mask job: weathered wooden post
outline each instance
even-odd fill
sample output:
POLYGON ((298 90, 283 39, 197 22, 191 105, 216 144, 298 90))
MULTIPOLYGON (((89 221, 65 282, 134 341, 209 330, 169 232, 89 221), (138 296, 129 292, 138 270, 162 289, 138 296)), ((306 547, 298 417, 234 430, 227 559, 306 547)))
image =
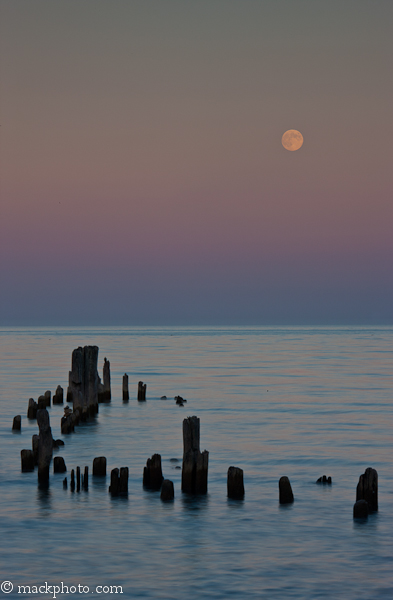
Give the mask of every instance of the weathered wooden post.
POLYGON ((33 398, 30 398, 28 402, 27 418, 31 420, 32 420, 36 419, 37 415, 38 405, 34 400, 33 398))
POLYGON ((58 404, 63 404, 64 392, 63 388, 59 385, 58 385, 55 393, 53 396, 52 401, 53 405, 58 404))
POLYGON ((18 415, 13 418, 13 422, 12 429, 14 431, 21 431, 21 415, 18 415))
POLYGON ((106 476, 106 468, 107 464, 106 457, 102 456, 100 457, 95 457, 93 461, 93 465, 92 472, 93 476, 106 476))
POLYGON ((49 414, 46 409, 39 409, 37 412, 37 421, 39 429, 38 456, 38 479, 40 483, 46 483, 49 479, 49 468, 53 452, 53 439, 50 425, 49 414))
POLYGON ((285 476, 280 478, 279 483, 279 504, 288 504, 293 502, 294 498, 289 478, 285 476))
POLYGON ((22 450, 21 451, 21 468, 22 472, 25 472, 34 471, 34 459, 33 450, 24 449, 22 450))
POLYGON ((183 443, 184 449, 183 454, 182 477, 182 491, 186 493, 203 494, 207 493, 208 461, 209 454, 205 449, 203 453, 200 452, 200 421, 198 417, 194 416, 184 419, 183 424, 183 443))
POLYGON ((98 412, 98 376, 97 372, 98 350, 98 346, 87 346, 83 347, 79 347, 72 352, 72 369, 69 373, 69 384, 67 398, 67 402, 72 400, 74 411, 79 410, 81 420, 86 420, 87 416, 92 416, 98 412))
POLYGON ((128 495, 128 483, 129 471, 128 467, 121 467, 120 469, 119 482, 119 495, 123 495, 124 496, 128 495))
POLYGON ((161 455, 155 454, 150 458, 148 459, 143 473, 143 485, 148 488, 155 490, 159 490, 161 487, 163 479, 161 463, 161 455))
POLYGON ((88 470, 89 472, 88 466, 85 466, 84 473, 83 482, 83 486, 85 490, 88 490, 88 470))
POLYGON ((172 481, 167 479, 164 479, 162 483, 160 498, 164 501, 172 501, 174 498, 174 486, 172 481))
POLYGON ((51 405, 51 392, 52 391, 48 390, 44 393, 45 402, 47 407, 50 407, 51 405))
POLYGON ((77 466, 76 471, 76 484, 77 492, 80 492, 81 482, 81 475, 80 468, 81 467, 77 466))
POLYGON ((228 470, 227 477, 227 494, 229 498, 236 499, 242 499, 244 496, 244 485, 243 470, 234 466, 230 466, 228 470))
POLYGON ((103 375, 104 397, 104 401, 106 402, 110 402, 111 400, 111 389, 110 368, 110 363, 105 356, 104 360, 103 371, 103 375))
POLYGON ((119 495, 119 483, 120 485, 119 476, 119 470, 120 469, 116 468, 111 470, 111 477, 109 491, 113 497, 119 495))
POLYGON ((372 468, 367 468, 364 474, 360 476, 356 492, 356 501, 365 500, 368 505, 368 509, 370 513, 378 511, 378 475, 376 470, 372 468))
POLYGON ((353 508, 353 518, 356 519, 367 519, 369 514, 369 507, 367 501, 363 499, 356 501, 353 508))
POLYGON ((142 380, 141 382, 140 380, 138 383, 138 395, 137 397, 138 401, 145 401, 146 399, 146 390, 147 384, 143 384, 142 380))
POLYGON ((125 402, 129 401, 129 379, 127 374, 124 374, 123 376, 122 391, 123 402, 125 402))
POLYGON ((56 456, 53 461, 54 469, 54 473, 63 473, 67 471, 65 462, 63 457, 56 456))
POLYGON ((72 493, 73 492, 75 491, 75 472, 73 468, 71 471, 70 488, 72 493))

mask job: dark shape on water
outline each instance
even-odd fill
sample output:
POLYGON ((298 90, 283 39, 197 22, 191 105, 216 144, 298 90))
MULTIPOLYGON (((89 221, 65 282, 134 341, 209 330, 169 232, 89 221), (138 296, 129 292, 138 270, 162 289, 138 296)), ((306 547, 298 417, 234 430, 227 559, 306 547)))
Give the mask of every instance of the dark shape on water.
POLYGON ((81 482, 81 473, 80 468, 81 467, 77 466, 76 471, 76 486, 77 492, 80 492, 81 482))
POLYGON ((75 490, 75 472, 73 468, 71 471, 71 475, 70 486, 71 492, 74 492, 75 490))
POLYGON ((83 487, 87 492, 88 488, 88 466, 85 466, 83 480, 83 487))
POLYGON ((30 398, 28 402, 27 418, 32 420, 35 419, 36 419, 38 407, 38 405, 34 400, 33 398, 30 398))
POLYGON ((363 500, 359 500, 354 504, 353 511, 353 518, 356 519, 368 519, 369 509, 367 501, 362 499, 363 500))
POLYGON ((107 462, 106 457, 102 456, 100 457, 95 457, 93 461, 93 465, 92 472, 93 476, 106 476, 106 470, 107 462))
POLYGON ((110 367, 110 363, 105 356, 104 360, 103 371, 103 386, 104 402, 110 402, 111 400, 111 388, 110 367))
POLYGON ((44 409, 48 407, 47 400, 44 395, 40 395, 38 398, 37 402, 38 406, 38 409, 44 409))
POLYGON ((34 471, 34 465, 35 467, 33 451, 28 449, 24 449, 22 450, 21 451, 21 468, 22 472, 29 472, 34 471))
POLYGON ((50 425, 49 414, 46 409, 39 409, 37 412, 37 421, 39 428, 38 455, 38 479, 41 484, 49 480, 49 468, 53 452, 53 439, 50 425))
POLYGON ((14 431, 21 431, 21 415, 18 415, 13 418, 13 422, 12 429, 14 431))
POLYGON ((111 483, 109 487, 109 491, 112 496, 124 496, 128 495, 128 480, 129 472, 128 467, 121 467, 120 470, 118 468, 112 469, 111 474, 111 483))
POLYGON ((164 501, 170 501, 174 500, 174 486, 172 481, 167 479, 164 479, 162 483, 160 498, 164 501))
POLYGON ((98 411, 98 375, 97 371, 98 351, 98 346, 86 346, 84 347, 79 347, 72 352, 72 368, 69 374, 69 384, 67 396, 67 401, 73 401, 73 411, 79 410, 81 420, 85 420, 90 416, 95 415, 98 411))
POLYGON ((205 449, 203 453, 200 452, 200 421, 198 417, 192 416, 183 420, 183 453, 182 476, 182 491, 186 493, 195 494, 207 494, 208 462, 209 454, 205 449))
POLYGON ((227 477, 227 494, 229 498, 236 499, 242 499, 244 496, 244 484, 243 471, 241 468, 230 466, 228 470, 227 477))
POLYGON ((162 472, 161 459, 161 455, 155 454, 150 458, 148 459, 143 473, 143 486, 154 490, 158 490, 161 488, 162 482, 164 479, 162 472))
POLYGON ((138 393, 137 397, 138 401, 145 401, 146 399, 146 390, 147 384, 145 384, 141 381, 139 381, 138 384, 138 393))
POLYGON ((279 504, 288 504, 293 502, 294 498, 290 482, 287 476, 282 476, 279 481, 279 504))
POLYGON ((332 479, 329 475, 329 477, 326 477, 326 475, 322 475, 324 476, 319 477, 316 483, 321 484, 326 484, 331 485, 332 483, 332 479))
POLYGON ((63 388, 59 385, 58 385, 55 393, 52 400, 53 405, 58 404, 63 404, 64 392, 63 388))
POLYGON ((127 374, 126 373, 123 375, 122 388, 122 396, 123 402, 125 402, 129 401, 129 379, 127 374))
POLYGON ((53 459, 54 473, 63 473, 67 471, 65 462, 63 457, 57 456, 53 459))
POLYGON ((168 397, 164 395, 163 397, 162 395, 160 399, 162 400, 166 400, 167 398, 168 397))
POLYGON ((53 448, 54 448, 58 449, 60 446, 64 446, 65 445, 63 440, 59 439, 55 440, 53 440, 53 448))
POLYGON ((367 468, 364 474, 360 476, 356 492, 356 501, 365 500, 368 504, 369 513, 378 511, 378 475, 376 470, 372 468, 367 468))
POLYGON ((67 489, 67 477, 65 477, 63 481, 63 489, 67 489))

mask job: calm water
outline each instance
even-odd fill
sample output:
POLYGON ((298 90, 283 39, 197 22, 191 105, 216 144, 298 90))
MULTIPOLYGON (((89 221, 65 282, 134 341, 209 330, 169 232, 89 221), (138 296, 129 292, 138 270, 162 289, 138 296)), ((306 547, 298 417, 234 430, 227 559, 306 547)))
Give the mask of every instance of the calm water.
MULTIPOLYGON (((14 591, 3 597, 21 598, 17 585, 89 585, 89 597, 114 598, 120 595, 95 592, 96 586, 122 586, 124 598, 169 599, 321 599, 372 600, 393 597, 393 472, 392 468, 393 396, 393 328, 213 328, 1 329, 0 517, 1 521, 0 578, 14 583, 14 591), (88 492, 72 493, 62 487, 63 475, 51 475, 49 491, 38 490, 36 473, 20 473, 20 449, 31 447, 31 436, 38 431, 36 423, 26 421, 27 401, 60 384, 66 389, 72 349, 83 344, 98 344, 100 371, 105 356, 111 361, 112 403, 101 406, 96 421, 79 426, 71 436, 60 436, 61 405, 49 409, 54 438, 62 437, 66 445, 57 452, 63 456, 69 469, 91 465, 95 456, 106 455, 109 469, 125 466, 130 468, 129 497, 112 499, 107 491, 109 481, 91 480, 88 492), (182 458, 182 419, 193 414, 201 419, 201 449, 209 450, 209 495, 196 499, 183 496, 180 489, 181 472, 172 458, 182 458), (353 522, 352 512, 359 475, 370 465, 378 470, 380 511, 363 523, 353 522), (142 490, 142 472, 148 456, 161 453, 164 476, 174 481, 175 503, 163 505, 157 493, 142 490), (230 464, 244 468, 246 496, 242 503, 226 499, 226 473, 230 464), (284 474, 290 478, 295 497, 294 505, 281 508, 278 503, 278 478, 284 474), (129 373, 131 398, 127 405, 121 401, 122 373, 129 373), (136 403, 137 380, 147 381, 147 403, 136 403), (333 486, 325 488, 314 483, 322 474, 333 476, 333 486), (22 433, 11 433, 12 417, 22 414, 22 433), (182 409, 172 399, 178 393, 189 400, 182 409)), ((37 593, 27 597, 50 598, 54 593, 37 593)), ((73 593, 57 597, 80 597, 87 594, 73 593)))

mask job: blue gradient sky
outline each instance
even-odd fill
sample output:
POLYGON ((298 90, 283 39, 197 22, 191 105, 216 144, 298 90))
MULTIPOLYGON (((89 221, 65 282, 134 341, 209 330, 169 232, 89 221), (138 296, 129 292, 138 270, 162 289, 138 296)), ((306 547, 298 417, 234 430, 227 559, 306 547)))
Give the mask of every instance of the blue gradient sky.
POLYGON ((393 2, 381 0, 294 0, 102 1, 1 0, 1 91, 0 324, 286 324, 393 323, 392 149, 393 125, 392 34, 393 2), (302 131, 305 145, 297 152, 287 152, 281 145, 281 135, 290 127, 302 131))

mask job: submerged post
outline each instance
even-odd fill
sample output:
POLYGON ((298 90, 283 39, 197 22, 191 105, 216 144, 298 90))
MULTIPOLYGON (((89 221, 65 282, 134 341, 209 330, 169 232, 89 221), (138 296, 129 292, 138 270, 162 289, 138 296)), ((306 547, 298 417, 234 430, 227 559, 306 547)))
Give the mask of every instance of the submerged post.
POLYGON ((53 452, 53 439, 50 424, 49 414, 47 409, 39 409, 37 412, 37 421, 39 429, 38 452, 38 481, 42 483, 49 481, 49 468, 53 452))
POLYGON ((143 485, 151 489, 158 490, 161 488, 162 482, 164 478, 162 474, 161 459, 161 455, 155 454, 150 458, 148 459, 143 473, 143 485))
POLYGON ((244 496, 244 487, 243 470, 237 467, 230 466, 228 470, 227 477, 227 497, 234 499, 242 499, 244 496))
POLYGON ((103 373, 103 387, 104 401, 107 402, 111 401, 111 388, 110 367, 110 363, 105 356, 104 360, 103 373))
POLYGON ((138 401, 145 401, 146 399, 146 390, 147 384, 143 384, 142 380, 141 382, 140 380, 138 383, 138 395, 137 397, 138 401))
POLYGON ((200 452, 200 421, 198 417, 194 416, 184 419, 183 424, 183 443, 184 449, 183 454, 182 477, 182 491, 186 493, 201 494, 207 494, 208 462, 209 454, 205 449, 203 453, 200 452))
POLYGON ((67 396, 67 401, 73 401, 73 411, 79 410, 81 420, 86 420, 87 416, 92 416, 98 412, 98 376, 97 372, 98 350, 98 346, 87 346, 83 347, 79 347, 72 352, 72 369, 69 373, 69 384, 67 396))
POLYGON ((372 468, 366 468, 365 473, 360 476, 356 492, 356 501, 364 500, 368 503, 368 512, 374 512, 378 511, 378 475, 376 470, 372 468))
POLYGON ((123 402, 127 402, 129 399, 129 379, 127 374, 124 374, 123 377, 122 390, 122 394, 123 402))

